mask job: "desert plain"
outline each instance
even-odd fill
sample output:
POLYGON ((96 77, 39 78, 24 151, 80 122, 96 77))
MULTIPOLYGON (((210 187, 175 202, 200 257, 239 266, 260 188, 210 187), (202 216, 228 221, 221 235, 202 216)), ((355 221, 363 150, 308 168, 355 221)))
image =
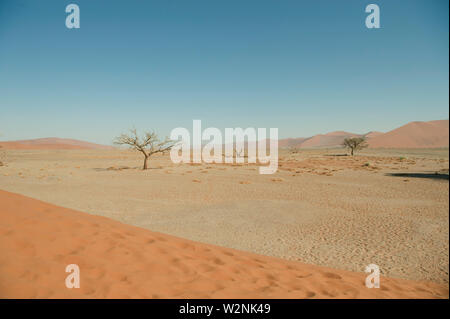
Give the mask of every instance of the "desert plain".
POLYGON ((5 297, 99 297, 108 298, 127 297, 172 298, 185 297, 252 298, 302 298, 306 297, 331 298, 448 298, 449 262, 449 148, 437 149, 366 149, 353 156, 345 156, 344 149, 324 149, 280 150, 278 173, 260 176, 257 164, 173 164, 168 155, 154 155, 149 162, 150 169, 143 171, 141 155, 132 151, 115 149, 95 150, 59 149, 3 150, 5 165, 0 167, 0 185, 3 210, 0 247, 5 252, 0 262, 0 296, 5 297), (58 278, 66 276, 62 265, 76 259, 93 280, 77 292, 68 292, 62 279, 55 285, 49 275, 57 269, 63 269, 58 278), (370 264, 378 265, 382 274, 381 289, 369 289, 364 286, 365 267, 370 264), (42 266, 41 273, 33 273, 32 261, 49 254, 53 263, 42 266), (148 265, 153 256, 167 264, 148 265), (66 222, 55 220, 58 214, 66 215, 66 222), (42 248, 57 246, 51 254, 42 248))

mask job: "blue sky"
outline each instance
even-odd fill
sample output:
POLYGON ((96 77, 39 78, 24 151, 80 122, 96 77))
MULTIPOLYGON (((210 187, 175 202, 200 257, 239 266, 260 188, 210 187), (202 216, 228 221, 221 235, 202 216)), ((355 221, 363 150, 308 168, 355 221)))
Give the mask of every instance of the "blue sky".
POLYGON ((162 135, 168 135, 171 129, 180 126, 191 129, 193 119, 201 119, 204 127, 279 127, 279 137, 300 137, 337 130, 344 130, 360 133, 376 130, 386 131, 415 120, 448 119, 449 18, 448 0, 401 1, 321 0, 296 1, 232 0, 223 1, 193 0, 142 1, 66 0, 0 0, 0 140, 9 140, 57 136, 110 144, 113 138, 133 126, 139 129, 153 129, 162 135), (381 12, 381 29, 366 29, 365 24, 365 6, 370 3, 379 4, 381 12), (81 14, 81 29, 67 29, 65 7, 71 3, 79 4, 81 14))

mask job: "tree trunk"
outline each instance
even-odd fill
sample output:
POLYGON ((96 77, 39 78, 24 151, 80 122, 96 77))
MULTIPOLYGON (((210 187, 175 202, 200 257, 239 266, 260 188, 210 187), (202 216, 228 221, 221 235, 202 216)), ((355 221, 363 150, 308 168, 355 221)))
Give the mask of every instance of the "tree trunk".
POLYGON ((355 155, 354 154, 354 150, 355 149, 351 148, 351 156, 355 155))
POLYGON ((147 154, 144 159, 143 171, 144 170, 148 169, 147 168, 147 164, 149 156, 148 158, 147 154))

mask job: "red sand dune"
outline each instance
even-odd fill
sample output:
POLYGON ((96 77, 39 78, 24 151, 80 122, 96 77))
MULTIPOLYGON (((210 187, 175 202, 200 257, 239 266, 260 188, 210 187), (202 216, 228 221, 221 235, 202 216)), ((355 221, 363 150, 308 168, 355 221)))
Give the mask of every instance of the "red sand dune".
POLYGON ((366 134, 356 134, 343 131, 337 131, 324 134, 320 134, 307 138, 295 138, 279 139, 279 145, 282 148, 288 147, 307 148, 315 148, 336 147, 341 146, 345 138, 366 136, 369 147, 376 148, 432 148, 449 147, 449 120, 437 120, 439 121, 421 122, 412 122, 386 133, 372 131, 366 134))
POLYGON ((72 139, 56 138, 39 138, 41 139, 22 140, 14 141, 0 142, 0 146, 6 149, 114 149, 110 146, 103 145, 82 141, 72 139))
POLYGON ((343 131, 333 131, 335 132, 330 132, 323 135, 326 136, 349 136, 358 135, 356 134, 343 131))
POLYGON ((300 147, 303 142, 309 138, 287 138, 285 139, 280 139, 278 144, 281 148, 300 147))
POLYGON ((430 283, 418 282, 382 277, 380 289, 365 288, 364 281, 366 274, 343 271, 258 255, 190 241, 131 226, 103 217, 91 215, 52 205, 16 194, 0 191, 0 298, 7 298, 448 298, 448 287, 430 283), (81 287, 69 289, 65 286, 66 273, 65 269, 68 264, 76 264, 80 267, 81 287))
MULTIPOLYGON (((437 120, 439 121, 421 122, 412 122, 386 133, 374 131, 364 134, 358 134, 341 131, 337 131, 324 134, 320 134, 307 138, 292 138, 280 139, 278 144, 280 148, 288 148, 292 147, 301 148, 316 148, 337 147, 341 146, 345 138, 363 136, 367 138, 368 143, 370 148, 432 148, 449 147, 449 120, 437 120)), ((0 142, 0 147, 7 149, 113 149, 112 146, 101 145, 72 139, 52 138, 42 138, 40 139, 0 142)))
POLYGON ((301 144, 301 148, 313 148, 328 147, 332 147, 341 146, 345 138, 361 136, 356 134, 344 132, 334 132, 323 134, 316 135, 308 139, 301 144))
POLYGON ((307 138, 288 138, 279 140, 279 148, 288 148, 292 147, 301 148, 317 148, 332 147, 341 146, 345 138, 360 136, 362 136, 357 134, 349 133, 342 131, 338 131, 325 134, 320 134, 307 138))
POLYGON ((411 122, 401 127, 381 135, 372 138, 368 140, 369 146, 375 148, 430 148, 449 147, 449 120, 438 120, 440 121, 420 122, 411 122))
POLYGON ((384 134, 383 132, 373 131, 370 132, 364 135, 367 139, 370 139, 381 135, 384 134))

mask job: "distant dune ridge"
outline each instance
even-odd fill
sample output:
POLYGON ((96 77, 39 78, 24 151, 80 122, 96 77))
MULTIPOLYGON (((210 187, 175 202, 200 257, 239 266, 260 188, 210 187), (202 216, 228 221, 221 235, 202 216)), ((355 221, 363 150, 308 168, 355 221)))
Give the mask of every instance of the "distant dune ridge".
POLYGON ((333 146, 337 146, 341 145, 345 138, 354 137, 360 136, 359 135, 351 133, 341 131, 339 132, 333 132, 325 134, 316 135, 308 139, 301 144, 302 149, 303 148, 326 147, 333 146))
POLYGON ((365 136, 367 139, 376 137, 385 134, 382 132, 376 131, 372 131, 366 134, 365 135, 365 136))
MULTIPOLYGON (((386 133, 376 131, 372 131, 365 134, 357 134, 344 131, 336 131, 324 134, 319 134, 305 138, 292 138, 280 139, 278 144, 280 148, 327 148, 340 147, 346 138, 357 137, 366 137, 369 147, 374 148, 438 148, 449 147, 449 120, 435 120, 437 121, 421 122, 417 121, 409 123, 386 133)), ((7 149, 113 149, 113 146, 102 145, 73 139, 57 138, 53 137, 25 140, 0 142, 0 147, 7 149)))
POLYGON ((449 120, 437 120, 439 121, 421 122, 412 122, 389 132, 374 137, 368 140, 369 146, 376 148, 428 148, 449 147, 449 120))
POLYGON ((412 122, 386 133, 374 131, 364 134, 356 134, 343 131, 338 131, 325 134, 320 134, 307 138, 289 138, 279 140, 279 146, 282 148, 296 147, 297 148, 328 148, 341 146, 344 139, 354 137, 366 137, 369 147, 374 148, 434 148, 449 147, 449 120, 436 120, 438 121, 420 122, 412 122))
POLYGON ((111 146, 97 144, 78 140, 52 137, 50 138, 44 138, 25 140, 10 141, 4 142, 0 142, 0 146, 6 149, 113 149, 113 147, 111 146))

